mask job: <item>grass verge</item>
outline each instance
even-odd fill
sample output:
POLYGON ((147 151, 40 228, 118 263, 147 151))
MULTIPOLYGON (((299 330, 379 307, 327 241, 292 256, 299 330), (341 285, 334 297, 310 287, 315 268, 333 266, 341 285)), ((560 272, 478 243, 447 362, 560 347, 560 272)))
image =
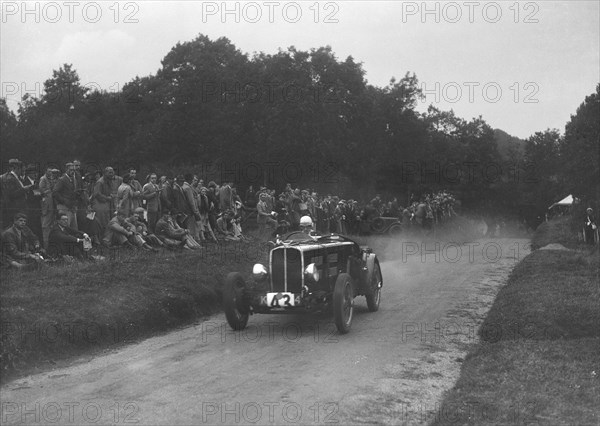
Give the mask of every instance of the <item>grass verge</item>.
POLYGON ((531 241, 532 249, 538 249, 552 243, 558 243, 568 248, 576 249, 580 248, 584 249, 582 245, 581 228, 580 224, 575 221, 571 216, 563 216, 551 221, 542 223, 536 230, 532 237, 531 241))
POLYGON ((479 332, 480 342, 467 356, 461 370, 461 375, 455 386, 446 396, 437 413, 433 425, 462 424, 562 424, 597 425, 600 420, 600 358, 598 349, 600 345, 600 290, 598 282, 600 262, 597 250, 582 245, 567 232, 568 220, 562 219, 545 224, 534 236, 533 241, 537 246, 553 243, 558 243, 578 250, 536 250, 524 259, 513 271, 506 286, 502 288, 479 332))
POLYGON ((225 276, 231 271, 249 272, 253 263, 264 260, 266 248, 256 244, 224 243, 219 245, 208 245, 201 251, 175 253, 167 251, 154 254, 124 251, 113 252, 107 260, 90 264, 80 263, 59 267, 49 267, 31 272, 3 271, 0 287, 0 313, 1 335, 0 364, 3 382, 28 374, 54 367, 59 361, 81 355, 93 353, 147 337, 153 334, 187 324, 221 309, 222 286, 225 276))

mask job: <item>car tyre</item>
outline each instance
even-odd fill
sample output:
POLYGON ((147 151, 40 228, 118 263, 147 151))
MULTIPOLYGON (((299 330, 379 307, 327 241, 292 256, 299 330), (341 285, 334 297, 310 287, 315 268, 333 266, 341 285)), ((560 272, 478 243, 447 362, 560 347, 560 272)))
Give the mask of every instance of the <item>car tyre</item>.
POLYGON ((375 262, 373 267, 369 274, 368 279, 368 291, 365 297, 366 297, 367 305, 370 312, 374 312, 378 311, 380 303, 381 298, 382 278, 381 272, 379 264, 375 262))
POLYGON ((231 328, 237 331, 243 330, 246 326, 249 318, 249 313, 247 308, 243 303, 243 296, 245 289, 245 282, 243 276, 239 273, 235 272, 227 275, 225 282, 223 294, 223 302, 226 318, 231 328))
POLYGON ((393 237, 396 237, 402 234, 402 229, 401 225, 397 224, 395 224, 390 227, 388 231, 388 234, 393 237))
POLYGON ((348 333, 350 329, 353 315, 353 301, 354 297, 352 279, 350 275, 345 273, 340 273, 337 278, 334 289, 333 298, 333 302, 334 320, 339 333, 344 334, 348 333))
POLYGON ((374 219, 371 225, 371 229, 375 232, 380 233, 384 231, 385 227, 385 221, 381 218, 380 217, 374 219))

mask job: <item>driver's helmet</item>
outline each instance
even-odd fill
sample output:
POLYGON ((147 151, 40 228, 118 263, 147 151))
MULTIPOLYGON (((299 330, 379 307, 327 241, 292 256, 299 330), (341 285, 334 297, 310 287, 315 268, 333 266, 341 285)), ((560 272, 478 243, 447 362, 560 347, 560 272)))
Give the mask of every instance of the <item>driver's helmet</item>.
POLYGON ((312 230, 313 223, 311 217, 309 216, 302 216, 300 220, 300 227, 303 231, 305 230, 309 231, 312 230))

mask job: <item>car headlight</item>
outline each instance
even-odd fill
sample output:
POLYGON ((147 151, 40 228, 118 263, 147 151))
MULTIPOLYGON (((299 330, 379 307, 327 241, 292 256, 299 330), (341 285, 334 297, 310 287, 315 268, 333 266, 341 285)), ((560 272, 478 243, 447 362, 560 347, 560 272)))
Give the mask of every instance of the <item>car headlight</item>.
POLYGON ((311 263, 305 268, 304 273, 306 279, 315 283, 319 281, 320 277, 319 271, 315 263, 311 263))
POLYGON ((253 267, 252 273, 253 273, 254 278, 258 281, 260 281, 266 278, 268 274, 268 272, 265 266, 257 263, 253 267))

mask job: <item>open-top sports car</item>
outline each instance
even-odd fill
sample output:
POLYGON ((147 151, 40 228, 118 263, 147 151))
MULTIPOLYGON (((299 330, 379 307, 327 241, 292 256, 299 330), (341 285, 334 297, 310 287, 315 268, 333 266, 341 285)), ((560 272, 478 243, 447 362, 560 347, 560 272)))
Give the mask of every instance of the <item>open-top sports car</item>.
POLYGON ((255 264, 253 268, 254 283, 247 283, 240 272, 231 272, 226 278, 223 294, 224 308, 229 325, 235 330, 245 329, 250 315, 256 313, 282 313, 317 312, 333 308, 334 321, 339 332, 343 334, 350 330, 353 314, 355 296, 365 295, 369 312, 378 311, 383 281, 379 261, 370 248, 360 246, 355 242, 343 236, 335 234, 319 236, 312 236, 302 232, 297 232, 289 235, 270 250, 269 257, 269 265, 255 264))

